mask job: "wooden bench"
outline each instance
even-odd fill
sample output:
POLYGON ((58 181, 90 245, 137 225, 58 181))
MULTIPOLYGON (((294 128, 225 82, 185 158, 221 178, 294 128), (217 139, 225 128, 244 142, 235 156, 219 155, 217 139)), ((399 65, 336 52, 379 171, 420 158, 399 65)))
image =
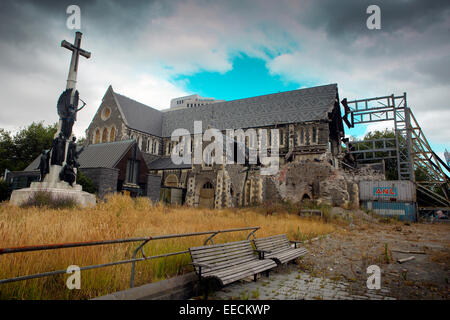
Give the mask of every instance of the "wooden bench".
POLYGON ((197 247, 189 248, 192 259, 192 263, 196 272, 200 279, 217 279, 222 286, 230 283, 253 275, 256 282, 256 275, 260 273, 276 267, 276 263, 271 260, 263 260, 258 258, 249 240, 197 247))
POLYGON ((278 264, 283 264, 290 261, 302 256, 308 252, 305 248, 297 248, 297 244, 302 242, 298 241, 289 241, 284 233, 280 235, 278 235, 262 238, 258 238, 254 240, 255 245, 256 249, 262 252, 262 259, 270 259, 274 260, 278 264), (295 243, 295 248, 291 248, 291 243, 295 243))

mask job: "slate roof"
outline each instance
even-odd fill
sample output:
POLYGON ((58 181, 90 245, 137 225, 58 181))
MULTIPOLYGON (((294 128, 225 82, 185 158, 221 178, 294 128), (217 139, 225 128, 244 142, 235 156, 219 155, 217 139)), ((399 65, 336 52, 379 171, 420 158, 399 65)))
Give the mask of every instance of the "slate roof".
POLYGON ((162 122, 163 124, 162 116, 162 112, 153 108, 122 95, 114 92, 114 95, 124 115, 126 122, 130 128, 134 129, 157 136, 161 137, 162 131, 162 122))
MULTIPOLYGON (((111 142, 107 143, 93 144, 86 146, 82 152, 79 157, 80 168, 113 168, 122 158, 125 154, 135 142, 134 140, 124 140, 122 141, 111 142)), ((33 171, 38 170, 40 159, 39 155, 24 171, 33 171)))
POLYGON ((177 165, 173 163, 170 157, 163 157, 156 160, 155 160, 149 164, 149 170, 153 170, 172 169, 190 169, 192 166, 189 164, 181 164, 177 165))
POLYGON ((337 83, 321 86, 278 93, 212 104, 192 108, 188 108, 164 112, 162 115, 163 122, 162 131, 162 137, 169 137, 173 131, 178 128, 183 128, 188 130, 193 134, 193 124, 195 120, 202 121, 203 131, 209 126, 220 130, 246 128, 266 126, 276 124, 324 120, 328 120, 328 114, 333 108, 337 94, 337 83))

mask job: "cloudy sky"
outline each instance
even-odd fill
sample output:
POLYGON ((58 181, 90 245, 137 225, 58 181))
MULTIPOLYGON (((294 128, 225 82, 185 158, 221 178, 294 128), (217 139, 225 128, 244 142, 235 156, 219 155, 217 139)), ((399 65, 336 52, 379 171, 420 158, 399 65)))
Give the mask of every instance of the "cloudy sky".
MULTIPOLYGON (((1 0, 0 5, 0 128, 14 131, 35 121, 44 120, 47 125, 57 121, 56 102, 65 85, 70 59, 69 51, 60 47, 61 40, 74 41, 74 31, 66 28, 67 6, 77 4, 81 9, 82 48, 92 52, 92 59, 80 58, 78 88, 81 98, 89 104, 79 115, 74 131, 82 137, 110 83, 115 91, 158 109, 167 109, 172 98, 193 93, 229 100, 323 84, 338 83, 340 98, 354 99, 408 93, 408 103, 433 146, 441 155, 445 148, 450 148, 450 2, 407 0, 374 2, 361 0, 237 1, 100 1, 17 1, 1 0), (367 7, 375 3, 381 7, 381 30, 370 30, 366 27, 367 7)), ((346 133, 361 136, 368 128, 363 127, 346 133)))

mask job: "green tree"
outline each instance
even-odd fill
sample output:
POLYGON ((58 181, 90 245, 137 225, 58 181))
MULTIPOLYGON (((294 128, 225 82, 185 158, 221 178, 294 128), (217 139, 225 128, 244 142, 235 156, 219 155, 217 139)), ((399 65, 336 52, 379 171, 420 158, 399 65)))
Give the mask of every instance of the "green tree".
POLYGON ((77 142, 76 140, 78 146, 82 146, 86 144, 86 137, 82 137, 78 139, 77 138, 77 142))
POLYGON ((0 172, 3 173, 6 168, 12 171, 19 171, 25 169, 36 157, 40 155, 43 150, 51 148, 52 142, 57 129, 57 124, 44 126, 43 122, 33 123, 27 127, 22 129, 12 137, 10 132, 0 129, 0 172))
POLYGON ((16 168, 16 165, 14 159, 15 148, 13 139, 11 136, 10 132, 3 130, 5 129, 0 129, 0 175, 4 175, 3 174, 6 168, 12 170, 16 168))
POLYGON ((6 200, 8 197, 8 185, 6 181, 2 180, 0 180, 0 202, 6 200))
MULTIPOLYGON (((390 138, 395 139, 395 134, 394 130, 385 129, 384 131, 378 131, 378 130, 371 132, 367 133, 363 139, 363 141, 379 139, 383 139, 390 138)), ((395 158, 393 159, 385 159, 386 177, 387 180, 397 180, 398 178, 397 159, 395 158)), ((423 166, 416 166, 414 173, 417 181, 426 181, 431 179, 431 174, 429 171, 429 169, 423 166)), ((387 155, 387 152, 379 152, 375 155, 381 157, 387 155)), ((373 147, 369 144, 366 145, 367 149, 373 147)), ((400 139, 404 139, 401 136, 400 139)), ((381 147, 381 141, 379 146, 381 147)))
MULTIPOLYGON (((397 161, 394 157, 394 159, 384 159, 385 165, 385 175, 387 180, 398 180, 397 161)), ((368 133, 364 136, 363 141, 382 139, 391 138, 395 138, 395 133, 393 130, 385 129, 384 131, 380 131, 376 130, 368 133)), ((378 157, 384 157, 389 154, 386 152, 378 152, 374 154, 378 157)), ((365 149, 372 149, 372 143, 367 143, 367 145, 361 145, 360 148, 365 149)), ((377 142, 376 145, 382 148, 382 142, 377 142)), ((375 160, 375 162, 380 162, 380 160, 375 160)))

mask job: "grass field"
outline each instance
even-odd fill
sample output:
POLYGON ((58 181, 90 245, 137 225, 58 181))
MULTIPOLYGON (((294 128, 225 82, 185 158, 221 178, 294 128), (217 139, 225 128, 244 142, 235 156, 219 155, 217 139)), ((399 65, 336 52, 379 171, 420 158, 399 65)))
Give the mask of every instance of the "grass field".
MULTIPOLYGON (((252 208, 213 210, 182 207, 153 206, 146 198, 133 199, 126 196, 116 195, 90 209, 72 209, 18 208, 5 203, 0 204, 0 248, 44 244, 114 239, 205 231, 256 226, 262 227, 256 233, 257 237, 286 233, 290 239, 301 240, 332 232, 336 228, 333 224, 311 219, 301 218, 280 208, 274 214, 267 214, 267 208, 252 208)), ((86 299, 129 288, 131 264, 127 264, 81 272, 81 290, 68 290, 65 285, 67 274, 0 285, 0 299, 86 299)), ((0 255, 0 279, 54 270, 64 270, 70 265, 84 266, 129 259, 138 243, 52 250, 48 251, 0 255)), ((187 265, 190 261, 189 254, 180 255, 137 263, 135 286, 156 281, 191 271, 187 265)), ((192 246, 202 245, 207 236, 150 241, 145 247, 145 255, 152 255, 186 250, 192 246)), ((217 235, 214 239, 216 243, 241 240, 247 237, 248 231, 217 235)))

